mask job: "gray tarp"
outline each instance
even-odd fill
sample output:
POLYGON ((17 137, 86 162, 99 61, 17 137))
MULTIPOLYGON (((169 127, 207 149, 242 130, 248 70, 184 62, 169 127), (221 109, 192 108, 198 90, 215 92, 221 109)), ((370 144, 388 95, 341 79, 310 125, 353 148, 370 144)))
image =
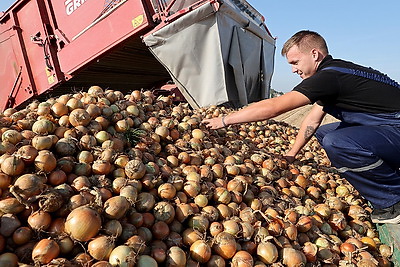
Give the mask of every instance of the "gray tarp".
POLYGON ((249 103, 268 97, 273 70, 275 47, 275 41, 268 33, 266 29, 256 25, 227 1, 217 11, 208 3, 186 14, 177 20, 144 38, 145 43, 156 57, 166 68, 182 93, 192 107, 196 108, 227 103, 234 107, 240 107, 249 103))

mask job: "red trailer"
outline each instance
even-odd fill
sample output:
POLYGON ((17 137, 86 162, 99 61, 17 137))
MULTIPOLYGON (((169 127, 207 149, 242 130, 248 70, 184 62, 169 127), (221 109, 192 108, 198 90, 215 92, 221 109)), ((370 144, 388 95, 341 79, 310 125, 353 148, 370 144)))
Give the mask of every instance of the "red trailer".
POLYGON ((149 89, 158 87, 171 80, 175 83, 188 102, 195 108, 215 104, 229 103, 234 106, 241 106, 268 96, 273 67, 275 42, 265 24, 262 16, 244 0, 67 0, 60 1, 42 0, 17 0, 0 18, 0 103, 0 110, 21 105, 34 98, 79 90, 95 85, 124 91, 144 88, 149 89))

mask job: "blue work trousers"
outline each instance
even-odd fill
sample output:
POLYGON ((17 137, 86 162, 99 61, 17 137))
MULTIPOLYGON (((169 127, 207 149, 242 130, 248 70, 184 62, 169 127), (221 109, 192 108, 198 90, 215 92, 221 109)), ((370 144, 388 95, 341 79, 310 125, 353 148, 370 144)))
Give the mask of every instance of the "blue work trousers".
POLYGON ((354 186, 362 196, 372 204, 374 208, 380 209, 389 207, 400 201, 400 113, 380 114, 369 114, 353 112, 349 112, 335 109, 331 114, 342 120, 341 122, 333 123, 319 127, 315 134, 318 140, 326 152, 332 164, 341 174, 345 178, 354 186))

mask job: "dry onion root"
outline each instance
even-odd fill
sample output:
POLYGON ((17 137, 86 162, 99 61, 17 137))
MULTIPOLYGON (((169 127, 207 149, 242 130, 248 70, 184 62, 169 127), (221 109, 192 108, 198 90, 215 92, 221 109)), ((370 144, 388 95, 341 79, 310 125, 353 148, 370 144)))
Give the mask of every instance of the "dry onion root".
POLYGON ((30 104, 22 110, 8 109, 0 115, 1 133, 0 154, 0 263, 45 264, 49 266, 94 264, 91 266, 199 266, 266 266, 270 265, 303 266, 307 264, 331 266, 376 266, 389 266, 392 249, 380 241, 376 230, 368 218, 371 210, 366 203, 351 186, 334 171, 315 138, 307 144, 294 163, 290 164, 281 157, 294 141, 297 130, 289 125, 272 120, 231 126, 214 131, 201 124, 201 119, 226 115, 231 110, 214 106, 193 110, 186 104, 173 105, 171 97, 156 97, 149 91, 134 91, 128 95, 94 86, 86 92, 78 92, 30 104))

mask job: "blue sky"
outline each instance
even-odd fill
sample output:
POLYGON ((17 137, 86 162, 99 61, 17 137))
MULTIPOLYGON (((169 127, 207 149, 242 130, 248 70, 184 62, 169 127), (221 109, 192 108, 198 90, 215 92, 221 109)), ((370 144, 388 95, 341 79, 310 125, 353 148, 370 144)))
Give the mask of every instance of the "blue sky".
MULTIPOLYGON (((399 82, 400 82, 400 48, 400 17, 398 13, 400 9, 400 1, 396 0, 385 1, 367 0, 338 0, 332 1, 310 0, 303 1, 253 0, 247 0, 254 7, 265 17, 267 26, 276 40, 275 68, 271 87, 278 91, 287 92, 302 80, 295 74, 291 73, 291 69, 285 58, 280 55, 280 51, 284 42, 297 31, 305 29, 317 31, 326 39, 330 52, 335 58, 339 58, 377 69, 399 82)), ((5 10, 15 1, 12 0, 0 0, 0 11, 5 10)))

